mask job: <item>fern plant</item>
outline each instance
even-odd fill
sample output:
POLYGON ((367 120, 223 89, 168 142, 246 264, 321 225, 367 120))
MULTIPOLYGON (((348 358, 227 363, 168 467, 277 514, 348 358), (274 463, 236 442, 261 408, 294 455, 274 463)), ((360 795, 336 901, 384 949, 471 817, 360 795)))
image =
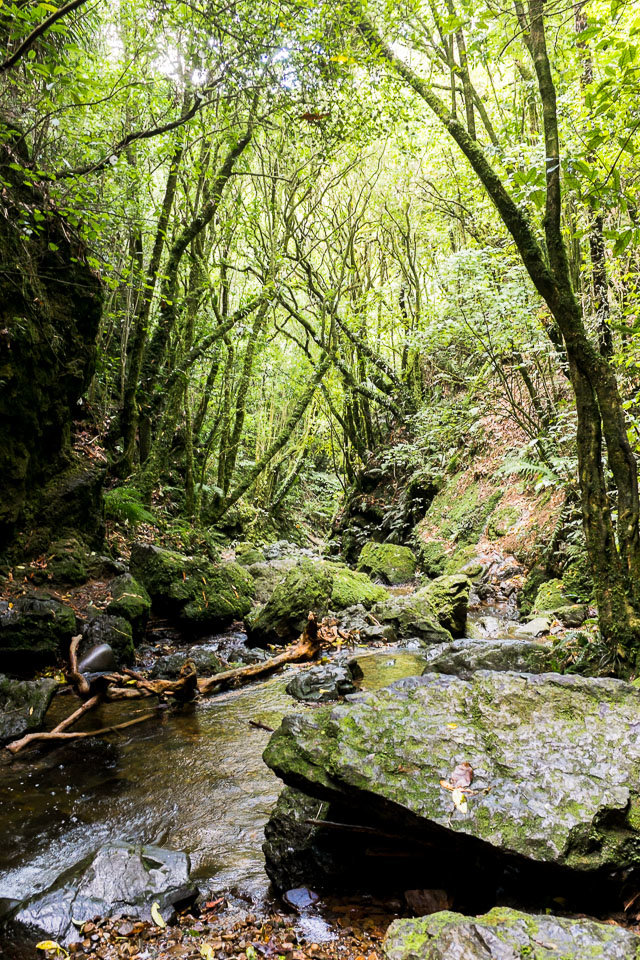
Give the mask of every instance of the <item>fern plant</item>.
POLYGON ((123 487, 116 487, 104 493, 105 512, 106 516, 121 523, 128 523, 134 527, 142 523, 154 524, 156 519, 152 512, 140 501, 140 495, 135 489, 123 487))

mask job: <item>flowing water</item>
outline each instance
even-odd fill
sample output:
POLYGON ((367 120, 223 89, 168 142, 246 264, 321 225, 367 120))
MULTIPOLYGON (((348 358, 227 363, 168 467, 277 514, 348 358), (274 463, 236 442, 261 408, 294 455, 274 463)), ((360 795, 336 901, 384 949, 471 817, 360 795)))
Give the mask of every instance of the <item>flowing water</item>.
MULTIPOLYGON (((275 728, 284 714, 307 709, 287 695, 284 689, 296 666, 272 679, 186 707, 183 712, 163 711, 155 719, 105 740, 78 741, 10 761, 0 769, 0 899, 19 900, 48 886, 61 871, 109 840, 119 839, 158 844, 190 853, 194 878, 203 891, 233 891, 258 903, 266 898, 268 886, 261 850, 263 828, 282 785, 260 759, 270 734, 249 724, 256 720, 275 728)), ((375 653, 358 651, 358 661, 364 671, 363 688, 375 689, 406 676, 421 674, 424 662, 420 654, 387 649, 375 653)), ((132 705, 110 704, 90 716, 94 729, 132 717, 132 705)), ((51 724, 71 712, 75 704, 70 697, 59 696, 51 724)), ((145 704, 134 709, 146 713, 150 708, 145 704)))

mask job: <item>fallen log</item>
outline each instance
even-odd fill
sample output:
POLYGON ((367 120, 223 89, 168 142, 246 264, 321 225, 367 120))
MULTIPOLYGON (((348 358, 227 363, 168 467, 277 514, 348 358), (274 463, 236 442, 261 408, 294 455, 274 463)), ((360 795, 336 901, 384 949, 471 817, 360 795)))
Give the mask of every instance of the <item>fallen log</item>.
MULTIPOLYGON (((124 729, 156 717, 156 713, 152 712, 117 724, 113 724, 96 730, 75 732, 61 731, 57 729, 47 732, 40 732, 31 734, 23 739, 31 743, 39 742, 66 741, 98 736, 124 729)), ((17 753, 26 745, 19 740, 7 745, 6 749, 13 754, 17 753)))

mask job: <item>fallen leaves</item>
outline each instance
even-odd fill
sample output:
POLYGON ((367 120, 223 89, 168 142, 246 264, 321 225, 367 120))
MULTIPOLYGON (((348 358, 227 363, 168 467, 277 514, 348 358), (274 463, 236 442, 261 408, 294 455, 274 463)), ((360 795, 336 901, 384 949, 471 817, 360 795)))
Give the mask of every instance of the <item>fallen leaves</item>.
POLYGON ((468 806, 467 797, 465 790, 470 787, 473 780, 474 773, 471 764, 467 761, 463 761, 454 768, 448 780, 441 779, 439 782, 441 787, 447 790, 451 791, 454 808, 463 814, 468 814, 468 806))

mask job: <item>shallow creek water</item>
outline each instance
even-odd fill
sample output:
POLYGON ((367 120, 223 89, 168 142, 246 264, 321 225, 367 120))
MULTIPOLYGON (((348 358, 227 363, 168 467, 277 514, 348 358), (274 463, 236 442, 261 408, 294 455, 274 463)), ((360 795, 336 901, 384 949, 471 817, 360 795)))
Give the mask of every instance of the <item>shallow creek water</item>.
MULTIPOLYGON (((250 725, 250 719, 276 728, 284 714, 309 709, 286 695, 285 687, 297 666, 267 681, 214 697, 177 713, 166 709, 155 719, 109 740, 78 741, 7 763, 0 771, 0 898, 19 900, 49 885, 61 871, 109 840, 119 839, 163 845, 190 853, 194 878, 203 891, 233 891, 257 904, 266 898, 268 887, 262 856, 263 828, 282 785, 260 759, 269 734, 250 725)), ((355 651, 364 673, 363 689, 376 689, 402 677, 421 674, 424 662, 420 654, 388 648, 374 652, 355 651)), ((90 716, 95 729, 150 710, 145 703, 140 707, 111 704, 90 716)), ((70 696, 59 696, 55 702, 51 725, 74 709, 70 696)))

